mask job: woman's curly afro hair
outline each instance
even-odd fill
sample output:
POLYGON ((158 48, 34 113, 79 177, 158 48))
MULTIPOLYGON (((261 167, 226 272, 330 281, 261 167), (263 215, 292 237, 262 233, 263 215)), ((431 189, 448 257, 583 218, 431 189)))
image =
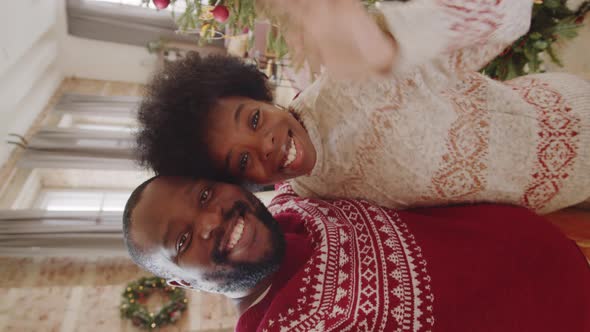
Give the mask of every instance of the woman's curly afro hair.
POLYGON ((228 175, 215 170, 209 158, 206 141, 208 116, 220 98, 233 96, 248 97, 258 101, 271 102, 273 98, 267 82, 266 76, 253 65, 246 64, 241 59, 229 56, 211 56, 202 58, 195 54, 191 54, 182 60, 172 63, 155 75, 147 87, 146 94, 139 108, 138 117, 140 127, 137 137, 137 151, 139 163, 143 166, 152 168, 159 175, 168 175, 198 177, 224 181, 233 181, 228 175))

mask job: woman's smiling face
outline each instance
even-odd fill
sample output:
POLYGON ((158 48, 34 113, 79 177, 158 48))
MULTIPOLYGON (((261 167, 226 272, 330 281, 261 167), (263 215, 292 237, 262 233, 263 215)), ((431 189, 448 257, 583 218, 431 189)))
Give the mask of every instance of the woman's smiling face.
POLYGON ((260 184, 270 184, 307 174, 312 170, 316 160, 316 152, 306 131, 291 113, 270 104, 243 97, 227 97, 220 99, 215 109, 211 114, 208 120, 208 134, 207 139, 210 155, 216 168, 224 170, 224 173, 242 181, 260 184))

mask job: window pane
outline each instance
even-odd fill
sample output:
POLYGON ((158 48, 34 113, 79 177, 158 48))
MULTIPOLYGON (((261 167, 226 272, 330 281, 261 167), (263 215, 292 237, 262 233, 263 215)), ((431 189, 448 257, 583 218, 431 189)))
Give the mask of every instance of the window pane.
POLYGON ((77 124, 72 127, 74 127, 80 129, 95 131, 106 131, 125 132, 130 133, 134 132, 134 128, 133 128, 126 126, 107 125, 103 124, 77 124))
POLYGON ((131 194, 126 192, 122 193, 106 192, 103 205, 103 211, 123 211, 125 206, 126 202, 130 195, 131 194))
POLYGON ((127 200, 131 193, 126 191, 104 191, 90 190, 86 191, 80 190, 43 190, 40 194, 37 206, 38 208, 53 211, 107 211, 118 212, 123 211, 127 200))
POLYGON ((102 202, 102 193, 98 192, 70 192, 48 191, 43 194, 42 202, 40 207, 50 211, 98 211, 102 202))

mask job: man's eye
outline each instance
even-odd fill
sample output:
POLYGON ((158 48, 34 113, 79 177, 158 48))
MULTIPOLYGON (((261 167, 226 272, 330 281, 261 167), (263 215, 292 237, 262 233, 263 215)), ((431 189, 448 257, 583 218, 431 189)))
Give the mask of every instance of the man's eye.
POLYGON ((243 155, 242 153, 239 163, 239 168, 241 172, 244 172, 246 169, 249 159, 249 155, 248 153, 244 153, 243 155))
POLYGON ((177 243, 177 248, 176 248, 178 253, 181 253, 185 248, 187 246, 190 239, 190 232, 186 232, 181 235, 177 243))
POLYGON ((251 119, 251 126, 253 130, 256 130, 257 128, 260 116, 260 110, 256 110, 251 119))
POLYGON ((211 193, 209 188, 205 188, 201 193, 199 199, 200 203, 203 203, 207 201, 210 197, 210 195, 211 193))

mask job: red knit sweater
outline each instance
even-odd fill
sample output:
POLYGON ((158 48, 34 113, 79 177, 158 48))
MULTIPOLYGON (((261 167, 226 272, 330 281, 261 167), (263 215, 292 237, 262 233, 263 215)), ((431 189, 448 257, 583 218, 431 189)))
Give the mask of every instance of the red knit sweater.
POLYGON ((240 317, 235 331, 530 331, 590 331, 590 267, 576 246, 542 218, 522 208, 494 205, 436 208, 400 212, 380 208, 362 201, 341 200, 330 202, 299 198, 288 192, 275 199, 270 209, 283 228, 287 242, 286 257, 267 296, 240 317))

